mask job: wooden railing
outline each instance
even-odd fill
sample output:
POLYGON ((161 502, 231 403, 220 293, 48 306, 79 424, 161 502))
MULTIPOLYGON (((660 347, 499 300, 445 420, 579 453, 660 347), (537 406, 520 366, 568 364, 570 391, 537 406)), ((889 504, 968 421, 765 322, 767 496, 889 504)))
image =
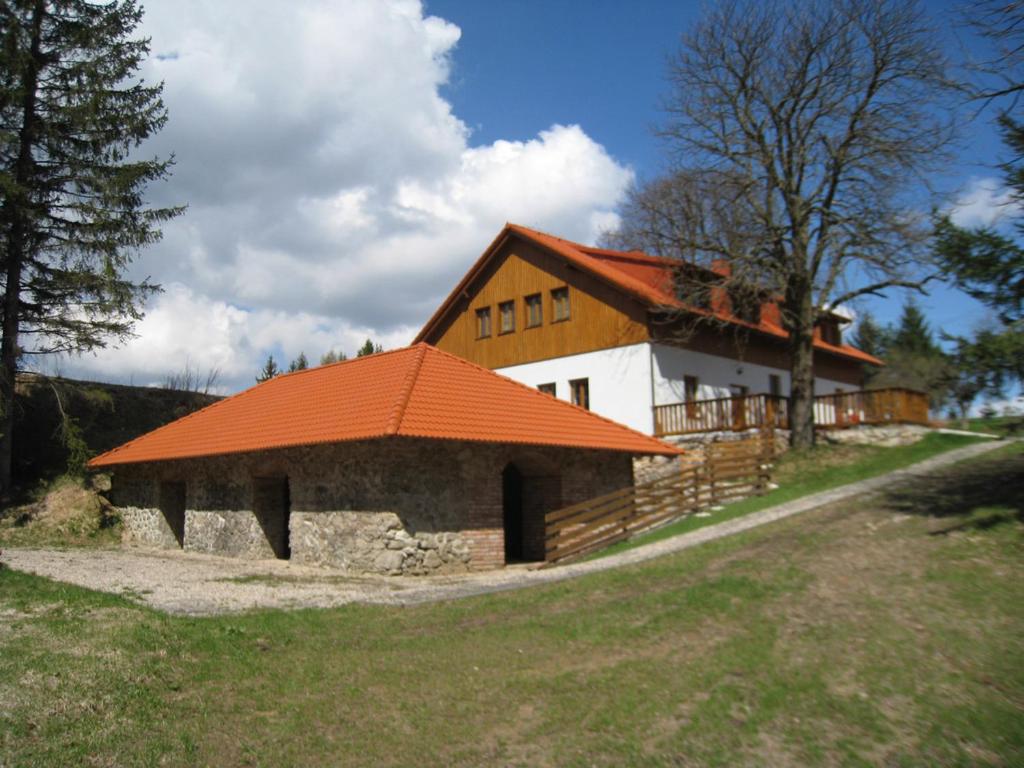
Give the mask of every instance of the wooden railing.
MULTIPOLYGON (((739 431, 754 428, 789 428, 789 406, 787 398, 765 394, 740 396, 654 406, 655 435, 662 436, 719 431, 739 431)), ((924 424, 928 423, 928 399, 925 393, 903 388, 891 388, 814 396, 813 404, 815 425, 823 429, 844 428, 864 424, 909 423, 924 424)))
POLYGON ((889 388, 818 396, 814 397, 814 418, 816 426, 827 429, 846 428, 862 424, 873 425, 896 423, 928 424, 928 397, 926 393, 900 388, 889 388))
POLYGON ((774 437, 769 430, 752 438, 714 443, 708 446, 705 459, 699 463, 678 464, 666 475, 548 513, 545 517, 545 561, 550 564, 572 560, 630 537, 640 532, 722 502, 764 492, 770 479, 774 437))

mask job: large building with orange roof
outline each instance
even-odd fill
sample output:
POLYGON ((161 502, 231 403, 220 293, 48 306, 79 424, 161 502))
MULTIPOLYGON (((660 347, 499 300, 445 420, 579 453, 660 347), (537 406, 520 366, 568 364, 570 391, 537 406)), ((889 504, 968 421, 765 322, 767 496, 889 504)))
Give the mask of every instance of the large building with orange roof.
MULTIPOLYGON (((782 326, 779 304, 771 300, 734 312, 727 294, 715 297, 713 287, 705 307, 681 300, 677 289, 680 261, 639 253, 593 248, 517 225, 507 224, 417 335, 417 339, 587 408, 647 434, 657 434, 655 408, 694 401, 762 393, 786 397, 790 387, 788 335, 782 326), (693 326, 686 318, 705 315, 717 322, 693 326)), ((880 365, 880 361, 842 341, 843 315, 826 315, 816 332, 814 343, 815 394, 832 394, 861 389, 865 365, 880 365)))
POLYGON ((423 343, 407 348, 279 376, 153 431, 92 459, 91 468, 113 471, 113 502, 121 508, 128 539, 140 544, 238 556, 289 558, 297 562, 388 574, 445 572, 500 566, 510 561, 544 559, 544 513, 633 484, 633 457, 678 454, 674 447, 423 343))

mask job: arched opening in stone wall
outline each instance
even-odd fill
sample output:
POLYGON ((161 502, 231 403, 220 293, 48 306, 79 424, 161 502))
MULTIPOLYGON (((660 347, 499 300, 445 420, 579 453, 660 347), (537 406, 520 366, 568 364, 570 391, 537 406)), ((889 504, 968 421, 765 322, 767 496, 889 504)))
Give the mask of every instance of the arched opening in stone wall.
POLYGON ((561 477, 556 468, 528 457, 521 457, 507 464, 502 474, 503 519, 505 543, 505 563, 528 561, 543 561, 545 556, 545 532, 544 515, 561 506, 561 477))
POLYGON ((184 547, 186 498, 186 486, 184 482, 176 481, 160 482, 159 491, 159 508, 178 546, 184 547))
POLYGON ((287 476, 277 477, 257 477, 253 479, 253 512, 275 557, 279 559, 289 559, 291 552, 289 535, 290 523, 290 490, 287 476))

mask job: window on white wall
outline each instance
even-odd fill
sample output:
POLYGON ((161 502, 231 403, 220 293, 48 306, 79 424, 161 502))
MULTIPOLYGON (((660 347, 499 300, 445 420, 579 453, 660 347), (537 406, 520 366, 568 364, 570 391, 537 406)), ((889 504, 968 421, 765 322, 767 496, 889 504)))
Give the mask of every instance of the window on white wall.
POLYGON ((769 394, 775 397, 781 396, 781 377, 776 374, 769 374, 769 394))
POLYGON ((576 405, 589 410, 589 380, 586 378, 569 381, 571 396, 571 402, 576 405))
POLYGON ((550 383, 546 383, 540 384, 536 387, 539 391, 552 396, 556 396, 557 390, 556 383, 552 382, 550 383))

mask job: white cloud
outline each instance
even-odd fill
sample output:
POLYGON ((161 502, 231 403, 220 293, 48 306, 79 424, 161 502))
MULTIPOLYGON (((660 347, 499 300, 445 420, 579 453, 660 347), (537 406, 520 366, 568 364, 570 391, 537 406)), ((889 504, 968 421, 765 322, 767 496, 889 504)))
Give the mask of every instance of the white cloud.
POLYGON ((515 221, 588 242, 617 222, 614 211, 633 175, 578 126, 554 125, 531 140, 472 146, 470 132, 439 92, 449 75, 461 30, 445 20, 426 16, 417 0, 305 0, 293 3, 183 0, 147 2, 144 33, 151 36, 153 55, 144 74, 148 80, 163 80, 170 121, 144 148, 147 155, 176 154, 173 180, 149 191, 154 204, 189 204, 187 213, 166 226, 164 242, 144 253, 131 268, 134 278, 148 277, 171 288, 153 301, 133 343, 67 364, 68 374, 152 380, 190 360, 206 367, 220 367, 232 386, 246 386, 269 350, 293 356, 301 349, 312 359, 332 346, 352 353, 368 334, 392 347, 406 343, 506 221, 515 221))
POLYGON ((186 362, 203 373, 218 369, 223 383, 233 390, 232 384, 250 385, 267 354, 272 354, 284 367, 302 351, 313 363, 328 349, 346 351, 350 356, 370 336, 389 348, 406 344, 414 329, 401 326, 382 334, 368 327, 355 325, 345 320, 303 312, 287 312, 271 309, 245 309, 221 300, 211 300, 180 284, 171 284, 157 297, 136 329, 137 336, 116 351, 102 350, 95 354, 78 357, 71 366, 75 375, 108 380, 132 380, 139 384, 159 384, 165 375, 179 372, 186 362))
POLYGON ((961 227, 988 227, 997 225, 1004 219, 1020 215, 1020 206, 1014 202, 1010 191, 999 179, 988 177, 970 179, 966 189, 955 200, 950 210, 952 222, 961 227))

